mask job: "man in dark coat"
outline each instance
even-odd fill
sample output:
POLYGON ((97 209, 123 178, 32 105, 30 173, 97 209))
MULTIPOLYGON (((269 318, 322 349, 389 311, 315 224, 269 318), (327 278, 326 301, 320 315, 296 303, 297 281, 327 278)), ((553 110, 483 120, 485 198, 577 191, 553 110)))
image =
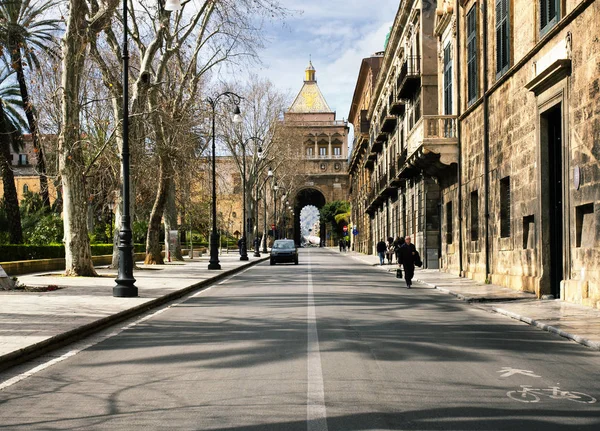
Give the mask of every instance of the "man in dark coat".
POLYGON ((411 242, 411 237, 409 236, 404 237, 405 243, 400 247, 399 256, 399 261, 398 263, 403 265, 405 280, 406 280, 407 288, 410 289, 412 284, 412 279, 414 275, 415 263, 417 259, 417 252, 415 246, 411 242))
POLYGON ((404 237, 397 236, 397 237, 394 241, 393 246, 394 244, 394 252, 396 257, 396 261, 399 265, 400 261, 400 248, 404 243, 404 237))

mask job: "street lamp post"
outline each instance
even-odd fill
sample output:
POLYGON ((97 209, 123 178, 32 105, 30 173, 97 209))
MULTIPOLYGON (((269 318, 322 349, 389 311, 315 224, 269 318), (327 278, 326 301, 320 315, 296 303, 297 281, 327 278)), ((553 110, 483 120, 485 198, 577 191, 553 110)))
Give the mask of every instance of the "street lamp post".
POLYGON ((212 111, 212 231, 210 237, 210 258, 208 268, 210 270, 217 270, 221 269, 218 256, 219 252, 219 245, 220 237, 217 228, 216 221, 217 217, 216 200, 216 157, 215 128, 216 106, 218 102, 222 97, 226 96, 233 101, 237 108, 234 113, 233 121, 237 123, 241 122, 241 118, 239 114, 239 108, 238 106, 241 100, 241 96, 229 91, 226 91, 212 98, 210 96, 205 100, 210 104, 212 111))
MULTIPOLYGON (((245 261, 249 260, 247 252, 247 229, 248 221, 246 215, 246 147, 248 143, 252 140, 257 140, 262 143, 262 139, 255 136, 251 136, 241 143, 242 147, 243 159, 242 163, 243 167, 242 177, 243 175, 242 183, 243 205, 243 222, 244 222, 241 242, 240 259, 241 261, 245 261)), ((262 156, 262 147, 259 147, 258 154, 259 160, 262 156)), ((254 255, 258 254, 257 258, 261 256, 259 255, 257 247, 254 255)), ((239 108, 236 108, 236 114, 239 115, 239 108)), ((258 185, 257 190, 258 192, 258 185)))
MULTIPOLYGON (((123 44, 122 55, 123 65, 122 76, 123 96, 122 141, 121 164, 123 185, 122 186, 122 210, 118 249, 119 249, 119 264, 118 273, 113 291, 113 297, 138 297, 138 292, 133 275, 133 267, 134 263, 130 211, 130 177, 129 124, 129 117, 128 74, 129 66, 127 12, 128 0, 123 0, 123 44)), ((169 0, 164 6, 165 10, 172 11, 181 9, 180 0, 169 0)))
POLYGON ((258 239, 259 237, 258 233, 259 231, 259 181, 258 172, 259 174, 258 163, 263 159, 263 151, 262 146, 258 148, 257 156, 258 156, 257 166, 255 170, 256 172, 255 178, 256 186, 256 199, 255 203, 256 225, 256 233, 254 241, 255 249, 254 253, 254 257, 260 257, 260 243, 258 239))
POLYGON ((277 182, 275 182, 273 187, 274 193, 274 216, 273 225, 274 227, 273 232, 274 240, 278 239, 277 238, 277 199, 277 191, 279 187, 278 188, 277 182))
MULTIPOLYGON (((267 204, 266 193, 266 189, 265 187, 263 194, 264 217, 263 224, 263 253, 267 253, 268 252, 267 247, 267 204)), ((263 188, 265 185, 268 180, 268 179, 273 177, 273 172, 271 168, 268 169, 267 179, 263 185, 263 188)))

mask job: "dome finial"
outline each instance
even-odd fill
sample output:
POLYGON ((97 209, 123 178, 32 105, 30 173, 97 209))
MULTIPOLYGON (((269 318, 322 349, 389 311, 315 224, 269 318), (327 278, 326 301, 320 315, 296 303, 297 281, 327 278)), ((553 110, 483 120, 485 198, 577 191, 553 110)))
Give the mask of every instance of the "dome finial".
POLYGON ((305 70, 305 82, 316 82, 316 72, 314 67, 312 64, 311 57, 309 54, 309 62, 308 66, 305 70))

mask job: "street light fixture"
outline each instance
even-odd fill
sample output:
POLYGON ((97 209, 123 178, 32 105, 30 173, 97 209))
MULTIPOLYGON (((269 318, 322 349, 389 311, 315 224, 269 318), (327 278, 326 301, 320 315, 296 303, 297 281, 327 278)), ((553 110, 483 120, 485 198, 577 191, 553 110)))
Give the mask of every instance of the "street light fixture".
MULTIPOLYGON (((264 217, 263 222, 263 248, 262 252, 266 254, 268 252, 267 247, 267 207, 266 190, 265 188, 263 195, 264 195, 263 200, 263 207, 264 211, 263 216, 264 217)), ((267 180, 273 177, 273 172, 271 168, 269 166, 267 176, 267 180)))
MULTIPOLYGON (((121 164, 123 185, 122 186, 122 202, 123 206, 119 236, 119 264, 118 273, 113 291, 113 297, 138 297, 138 292, 133 275, 133 248, 130 211, 130 164, 129 137, 129 98, 128 91, 129 81, 128 76, 129 64, 127 14, 128 0, 123 0, 123 41, 122 58, 123 62, 122 79, 123 95, 122 141, 121 164)), ((164 7, 167 12, 181 9, 180 0, 169 0, 164 7)))
POLYGON ((220 237, 217 228, 216 221, 217 217, 216 200, 216 158, 215 127, 216 107, 219 100, 225 96, 236 105, 233 118, 233 123, 238 123, 242 121, 240 114, 239 105, 242 97, 230 91, 226 91, 214 97, 209 97, 205 100, 210 104, 212 111, 212 231, 210 237, 210 258, 208 268, 210 270, 217 270, 221 269, 218 256, 219 252, 219 245, 220 237))
POLYGON ((273 187, 274 193, 274 214, 273 227, 274 225, 273 234, 274 240, 278 239, 277 238, 277 203, 276 199, 277 193, 278 187, 279 189, 277 182, 275 182, 273 187))
POLYGON ((259 200, 259 185, 258 176, 259 170, 258 163, 263 160, 264 155, 263 151, 262 146, 259 146, 257 153, 258 160, 257 163, 255 179, 256 185, 256 199, 255 203, 256 215, 256 233, 254 241, 254 246, 255 250, 254 253, 254 257, 260 257, 260 245, 258 232, 259 230, 259 208, 258 204, 259 200))
MULTIPOLYGON (((243 170, 242 177, 243 175, 242 184, 243 206, 243 230, 241 242, 240 259, 241 261, 245 261, 249 260, 247 252, 247 223, 248 225, 246 214, 246 147, 249 141, 254 140, 258 140, 262 142, 261 138, 254 136, 252 136, 241 142, 242 148, 242 153, 243 161, 242 159, 243 170)), ((239 118, 238 122, 242 122, 241 116, 239 114, 239 106, 236 109, 236 114, 239 118)), ((234 123, 236 120, 234 116, 234 123)))

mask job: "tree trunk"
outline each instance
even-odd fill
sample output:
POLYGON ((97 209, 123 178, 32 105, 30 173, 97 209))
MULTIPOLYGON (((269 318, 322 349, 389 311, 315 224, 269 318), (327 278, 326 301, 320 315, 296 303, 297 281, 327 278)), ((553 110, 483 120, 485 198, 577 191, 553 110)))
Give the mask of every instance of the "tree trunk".
MULTIPOLYGON (((165 232, 168 238, 169 231, 174 230, 178 230, 176 202, 175 196, 176 192, 175 181, 170 181, 170 186, 168 190, 165 208, 163 216, 164 220, 165 232)), ((178 234, 177 237, 174 255, 171 255, 171 259, 179 261, 184 261, 181 249, 181 243, 178 234)))
POLYGON ((154 204, 150 217, 147 234, 146 245, 146 253, 145 264, 164 264, 162 253, 162 246, 160 239, 161 220, 164 210, 170 185, 172 178, 170 166, 170 162, 166 156, 161 155, 159 158, 159 182, 154 204))
POLYGON ((62 64, 62 121, 58 146, 59 170, 62 180, 66 268, 65 274, 71 276, 97 276, 93 265, 86 221, 87 209, 87 200, 86 183, 84 175, 86 166, 80 142, 80 110, 79 99, 82 71, 84 67, 87 43, 86 32, 86 17, 87 9, 85 1, 79 0, 71 0, 66 32, 62 40, 63 59, 62 64))
POLYGON ((16 73, 24 109, 32 139, 34 150, 36 154, 36 168, 40 177, 40 194, 42 198, 43 204, 46 208, 50 208, 47 177, 43 149, 40 142, 39 131, 37 125, 37 120, 33 106, 29 96, 22 64, 21 48, 12 41, 9 41, 9 51, 11 54, 12 66, 16 73))
MULTIPOLYGON (((7 214, 9 234, 11 244, 20 244, 23 242, 21 221, 16 187, 12 168, 9 161, 10 160, 9 141, 8 135, 4 133, 5 128, 0 125, 0 172, 2 177, 4 194, 4 200, 7 214)), ((0 124, 4 122, 0 118, 0 124)), ((0 116, 4 114, 0 112, 0 116)))

